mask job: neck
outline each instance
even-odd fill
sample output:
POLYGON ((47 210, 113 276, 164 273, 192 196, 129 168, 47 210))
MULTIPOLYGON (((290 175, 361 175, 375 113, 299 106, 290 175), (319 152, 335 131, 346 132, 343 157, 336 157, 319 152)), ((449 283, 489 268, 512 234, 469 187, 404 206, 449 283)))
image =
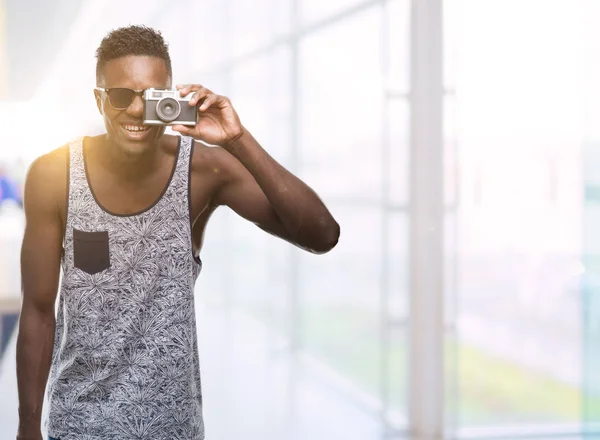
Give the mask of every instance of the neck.
POLYGON ((126 153, 105 134, 99 138, 101 148, 96 149, 97 153, 96 159, 105 167, 121 178, 127 180, 140 180, 154 173, 160 165, 160 151, 159 144, 160 140, 157 140, 153 147, 140 154, 132 155, 126 153))

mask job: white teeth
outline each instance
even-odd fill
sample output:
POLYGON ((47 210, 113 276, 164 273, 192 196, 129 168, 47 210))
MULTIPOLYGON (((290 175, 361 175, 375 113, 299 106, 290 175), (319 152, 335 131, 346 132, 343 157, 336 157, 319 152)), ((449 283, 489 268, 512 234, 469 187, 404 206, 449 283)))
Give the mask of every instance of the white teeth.
POLYGON ((129 130, 127 131, 140 132, 145 131, 149 129, 149 127, 142 126, 128 125, 122 125, 124 129, 129 130))

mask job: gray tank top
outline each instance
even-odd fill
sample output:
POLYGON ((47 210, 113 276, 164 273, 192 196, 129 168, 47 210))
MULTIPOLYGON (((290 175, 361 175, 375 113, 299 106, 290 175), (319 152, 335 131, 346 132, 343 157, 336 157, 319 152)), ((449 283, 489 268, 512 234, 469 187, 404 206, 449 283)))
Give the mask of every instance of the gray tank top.
POLYGON ((47 387, 48 414, 46 424, 50 436, 66 440, 204 440, 201 386, 194 301, 194 285, 201 269, 201 262, 193 253, 190 219, 189 181, 193 139, 181 136, 177 158, 169 183, 156 203, 145 211, 129 215, 111 214, 97 202, 88 182, 81 139, 70 144, 68 211, 62 263, 62 276, 51 370, 47 387))

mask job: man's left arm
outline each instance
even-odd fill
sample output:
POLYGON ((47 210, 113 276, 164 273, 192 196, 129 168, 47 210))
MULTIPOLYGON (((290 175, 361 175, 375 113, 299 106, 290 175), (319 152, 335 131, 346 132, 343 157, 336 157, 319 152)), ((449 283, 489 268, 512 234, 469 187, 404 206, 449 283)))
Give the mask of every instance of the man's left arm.
POLYGON ((311 188, 287 170, 268 154, 242 125, 228 98, 218 95, 199 85, 179 87, 183 96, 194 91, 195 95, 190 101, 190 105, 198 105, 199 111, 198 122, 195 127, 173 126, 174 130, 210 144, 222 147, 214 150, 220 172, 224 173, 222 185, 215 196, 213 203, 217 205, 227 205, 240 215, 253 222, 266 231, 282 238, 308 251, 318 254, 328 252, 337 244, 340 232, 340 227, 324 204, 311 188))

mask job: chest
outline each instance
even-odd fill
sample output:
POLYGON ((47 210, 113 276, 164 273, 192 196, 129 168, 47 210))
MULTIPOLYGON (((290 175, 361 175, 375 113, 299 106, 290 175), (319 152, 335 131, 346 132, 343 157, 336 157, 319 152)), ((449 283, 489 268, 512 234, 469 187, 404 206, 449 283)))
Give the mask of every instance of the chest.
POLYGON ((171 173, 167 172, 159 172, 152 176, 132 182, 116 178, 106 174, 99 173, 94 176, 90 176, 90 188, 98 204, 107 211, 119 215, 129 215, 145 211, 155 205, 164 195, 171 181, 171 173))

